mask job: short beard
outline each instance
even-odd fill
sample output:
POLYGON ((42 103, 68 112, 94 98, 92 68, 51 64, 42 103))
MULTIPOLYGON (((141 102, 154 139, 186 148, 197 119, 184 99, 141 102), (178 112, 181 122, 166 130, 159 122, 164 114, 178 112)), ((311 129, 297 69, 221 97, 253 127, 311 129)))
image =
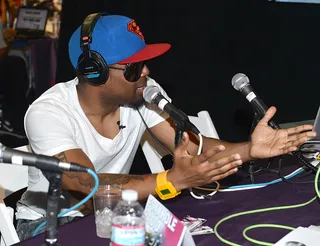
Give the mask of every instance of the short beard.
POLYGON ((145 102, 142 98, 141 100, 140 100, 136 102, 134 102, 127 106, 134 108, 139 108, 146 103, 145 102))

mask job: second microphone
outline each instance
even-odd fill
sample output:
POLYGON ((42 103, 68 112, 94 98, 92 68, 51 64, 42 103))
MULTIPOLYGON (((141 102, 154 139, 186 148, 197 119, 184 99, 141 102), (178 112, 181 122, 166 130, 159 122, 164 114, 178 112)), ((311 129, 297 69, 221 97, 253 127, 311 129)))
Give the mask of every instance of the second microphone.
POLYGON ((185 113, 178 109, 165 98, 161 93, 158 87, 154 86, 148 86, 144 89, 143 93, 143 97, 146 102, 155 104, 162 110, 169 114, 169 115, 176 124, 180 124, 184 125, 190 130, 196 134, 198 135, 200 133, 198 129, 190 122, 188 117, 185 113))

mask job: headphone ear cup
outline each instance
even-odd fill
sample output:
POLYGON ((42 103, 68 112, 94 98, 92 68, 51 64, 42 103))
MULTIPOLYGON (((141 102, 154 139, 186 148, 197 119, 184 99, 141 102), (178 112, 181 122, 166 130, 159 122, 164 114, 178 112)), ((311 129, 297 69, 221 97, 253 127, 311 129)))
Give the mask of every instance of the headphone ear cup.
POLYGON ((103 58, 100 54, 94 51, 90 51, 87 57, 86 57, 82 54, 79 56, 78 61, 77 70, 86 78, 85 81, 91 85, 95 86, 99 86, 105 84, 109 76, 109 69, 107 64, 103 58))

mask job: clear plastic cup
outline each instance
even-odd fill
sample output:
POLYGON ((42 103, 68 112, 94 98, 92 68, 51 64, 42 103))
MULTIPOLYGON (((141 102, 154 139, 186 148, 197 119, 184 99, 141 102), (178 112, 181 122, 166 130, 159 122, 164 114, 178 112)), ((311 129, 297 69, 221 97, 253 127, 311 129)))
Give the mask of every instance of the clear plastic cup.
POLYGON ((111 226, 112 212, 114 208, 121 199, 122 187, 118 185, 100 185, 93 197, 93 201, 95 217, 96 231, 98 237, 105 238, 110 238, 111 226))

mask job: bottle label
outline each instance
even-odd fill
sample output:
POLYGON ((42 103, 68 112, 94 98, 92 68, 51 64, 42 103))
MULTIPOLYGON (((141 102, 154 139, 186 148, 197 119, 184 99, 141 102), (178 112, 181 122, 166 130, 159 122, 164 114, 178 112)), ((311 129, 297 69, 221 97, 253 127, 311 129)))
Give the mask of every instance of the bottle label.
POLYGON ((131 246, 144 246, 145 244, 145 227, 144 225, 134 226, 114 225, 112 225, 111 232, 111 245, 116 246, 124 246, 122 245, 131 246))

